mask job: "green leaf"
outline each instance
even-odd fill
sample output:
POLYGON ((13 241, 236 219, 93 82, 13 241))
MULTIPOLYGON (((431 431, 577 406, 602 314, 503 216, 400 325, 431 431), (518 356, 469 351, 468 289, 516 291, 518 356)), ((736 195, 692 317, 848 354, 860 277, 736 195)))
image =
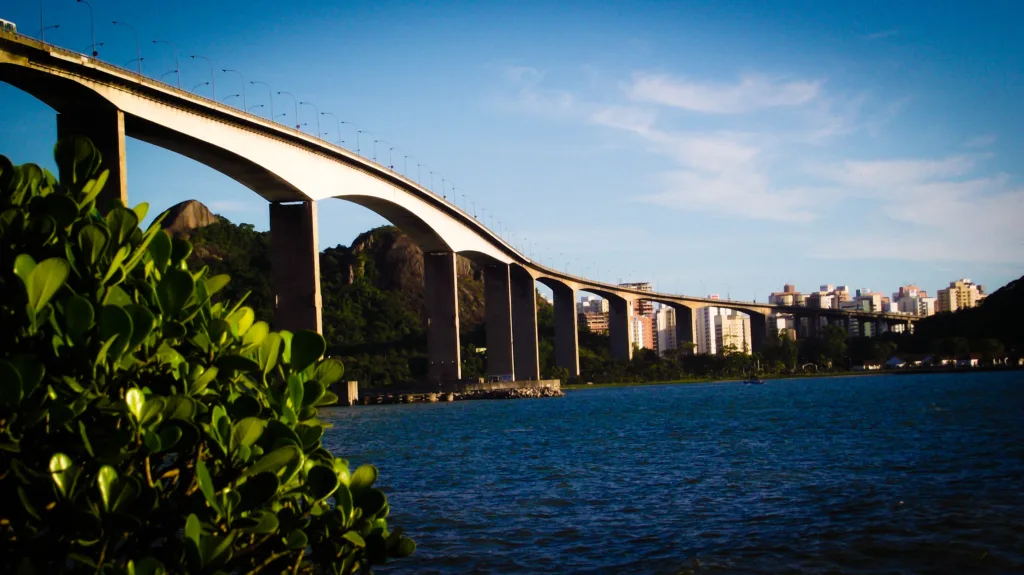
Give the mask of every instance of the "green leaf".
POLYGON ((301 407, 307 407, 317 405, 326 392, 322 383, 318 381, 312 380, 303 383, 303 391, 301 407))
POLYGON ((146 402, 143 392, 137 388, 131 388, 126 393, 125 400, 130 412, 134 415, 137 421, 141 420, 143 408, 146 402))
POLYGON ((308 545, 308 538, 302 530, 297 529, 288 534, 286 541, 286 545, 289 549, 298 550, 305 549, 308 545))
POLYGON ((172 240, 171 262, 173 265, 177 265, 182 262, 185 261, 192 252, 193 248, 190 242, 183 239, 176 238, 172 240))
POLYGON ((132 339, 133 327, 131 317, 124 308, 112 305, 105 305, 101 310, 99 322, 100 334, 101 339, 105 341, 112 337, 117 336, 116 342, 110 349, 108 353, 116 358, 120 357, 127 349, 132 339))
POLYGON ((160 436, 152 431, 148 431, 143 434, 143 443, 150 452, 155 453, 162 451, 162 442, 160 436))
POLYGON ((264 511, 260 511, 250 514, 250 516, 239 521, 239 528, 246 533, 252 533, 262 535, 267 535, 275 533, 279 526, 279 522, 276 516, 272 512, 264 511), (245 526, 241 525, 241 521, 246 521, 245 526))
POLYGON ((165 403, 162 412, 163 418, 168 421, 175 420, 191 421, 196 411, 196 404, 194 400, 188 397, 179 395, 164 397, 165 403))
POLYGON ((371 488, 378 478, 378 471, 375 466, 366 464, 359 467, 352 475, 349 485, 350 490, 354 492, 359 490, 371 488))
POLYGON ((298 446, 292 445, 286 445, 276 449, 265 455, 243 472, 242 477, 249 477, 260 473, 267 472, 275 473, 293 464, 302 459, 302 453, 298 446))
POLYGON ((200 489, 207 501, 214 510, 221 514, 220 506, 217 500, 214 485, 208 469, 204 461, 199 459, 196 464, 196 476, 199 483, 200 489))
POLYGON ((172 426, 168 425, 162 429, 159 434, 161 447, 160 446, 160 451, 167 451, 176 445, 183 435, 182 429, 177 426, 172 426))
POLYGON ((335 405, 339 401, 339 397, 334 393, 329 391, 324 393, 322 397, 315 403, 315 407, 328 406, 335 405))
POLYGON ((261 345, 270 331, 269 326, 266 322, 262 321, 254 323, 251 328, 246 331, 243 338, 243 346, 247 348, 261 345))
POLYGON ((222 369, 229 370, 235 370, 247 372, 255 372, 260 371, 260 365, 251 359, 242 356, 234 355, 221 356, 217 361, 217 366, 222 369))
POLYGON ((148 214, 149 204, 146 202, 142 202, 134 207, 132 210, 135 213, 137 221, 141 221, 145 219, 146 215, 148 214))
POLYGON ((222 563, 231 557, 231 545, 238 533, 233 531, 224 537, 216 536, 202 536, 200 543, 200 554, 204 565, 208 566, 222 563))
POLYGON ((250 446, 254 444, 262 434, 265 426, 265 421, 257 417, 247 417, 233 424, 232 435, 232 444, 236 446, 250 446))
POLYGON ((345 527, 349 526, 353 520, 353 515, 355 507, 351 493, 348 487, 344 485, 340 485, 334 493, 335 507, 341 511, 345 527))
POLYGON ((98 225, 92 224, 88 224, 78 231, 77 241, 79 249, 87 264, 91 266, 97 262, 103 253, 109 240, 109 234, 106 229, 98 225))
POLYGON ((29 275, 27 286, 29 306, 37 313, 43 309, 52 297, 64 284, 68 276, 70 269, 66 260, 59 258, 48 258, 35 266, 29 275))
POLYGON ((201 534, 201 525, 197 516, 192 512, 187 518, 184 532, 187 539, 192 541, 196 546, 198 551, 201 534))
POLYGON ((135 212, 121 206, 110 208, 106 215, 105 220, 115 246, 121 247, 131 236, 132 232, 138 228, 139 220, 135 212))
POLYGON ((251 307, 243 306, 228 315, 225 319, 232 327, 234 335, 240 337, 244 336, 253 324, 255 319, 255 315, 251 307))
POLYGON ((161 230, 153 238, 148 247, 148 251, 157 270, 162 273, 166 270, 170 260, 172 247, 171 240, 167 233, 161 230))
POLYGON ((49 469, 53 480, 62 495, 67 496, 73 484, 73 479, 77 475, 76 471, 73 467, 72 460, 66 455, 62 453, 56 453, 51 458, 49 464, 49 469))
POLYGON ((365 540, 358 533, 354 531, 348 531, 343 534, 342 537, 350 542, 354 545, 359 548, 365 548, 366 546, 365 540))
POLYGON ((264 340, 257 353, 257 359, 261 369, 264 374, 270 373, 277 364, 281 345, 281 339, 279 335, 271 332, 264 340))
POLYGON ((220 274, 207 279, 204 281, 208 296, 213 296, 227 285, 230 281, 230 277, 226 274, 220 274))
POLYGON ((394 557, 399 558, 403 558, 411 556, 416 551, 416 544, 413 539, 402 536, 397 548, 394 552, 394 557))
POLYGON ((251 477, 244 483, 238 487, 238 491, 241 495, 241 501, 238 511, 248 511, 262 507, 272 498, 276 495, 280 485, 277 475, 271 472, 261 472, 251 477))
POLYGON ((340 360, 330 358, 322 361, 317 365, 313 375, 313 379, 317 380, 327 388, 339 380, 344 374, 344 366, 340 360))
POLYGON ((297 411, 302 407, 302 403, 304 392, 304 386, 297 376, 291 375, 288 379, 288 393, 292 408, 297 411))
POLYGON ((76 295, 70 297, 65 305, 66 327, 68 333, 75 342, 92 327, 95 319, 95 313, 91 303, 86 298, 76 295))
POLYGON ((110 499, 114 484, 118 477, 116 470, 112 467, 108 465, 104 465, 100 469, 97 475, 97 485, 99 489, 105 510, 109 508, 110 499))
POLYGON ((323 337, 318 333, 314 331, 303 330, 293 334, 291 350, 291 368, 293 373, 297 373, 303 371, 321 357, 322 357, 326 350, 326 343, 323 337))
POLYGON ((30 254, 20 254, 15 258, 14 267, 15 274, 24 282, 27 287, 31 273, 35 268, 37 264, 30 254))
POLYGON ((61 181, 67 185, 76 184, 80 186, 94 176, 101 167, 101 156, 97 148, 88 138, 76 135, 64 137, 59 140, 54 149, 54 155, 58 168, 61 181))
MULTIPOLYGON (((189 394, 199 394, 216 378, 219 372, 218 367, 214 366, 204 371, 193 381, 189 387, 189 394)), ((258 365, 253 362, 255 369, 258 369, 258 365)))
POLYGON ((151 556, 147 556, 135 563, 130 561, 128 565, 128 575, 167 575, 168 571, 163 563, 157 559, 151 556))
POLYGON ((175 317, 187 303, 194 290, 194 280, 191 274, 182 270, 172 270, 163 277, 157 287, 157 292, 161 309, 166 316, 175 317))
POLYGON ((334 493, 340 485, 338 478, 333 469, 318 464, 308 471, 306 485, 310 495, 316 500, 320 500, 325 499, 334 493))
POLYGON ((138 348, 153 331, 157 324, 157 319, 147 307, 141 305, 131 304, 124 307, 125 311, 130 315, 132 322, 133 329, 131 338, 128 347, 128 351, 133 351, 138 348))

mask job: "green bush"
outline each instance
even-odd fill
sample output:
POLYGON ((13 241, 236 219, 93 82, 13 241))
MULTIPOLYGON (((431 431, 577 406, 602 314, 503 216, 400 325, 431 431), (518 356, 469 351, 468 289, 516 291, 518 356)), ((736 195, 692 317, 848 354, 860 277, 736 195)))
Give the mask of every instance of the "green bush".
POLYGON ((156 221, 146 232, 138 228, 148 206, 129 209, 117 204, 101 217, 94 205, 107 177, 95 147, 85 138, 68 138, 54 148, 61 181, 34 165, 15 166, 0 156, 0 572, 142 574, 173 573, 349 573, 413 553, 415 543, 387 527, 388 504, 385 495, 373 487, 378 470, 364 465, 351 474, 347 463, 320 445, 325 426, 317 420, 317 408, 338 401, 328 388, 343 375, 338 360, 321 360, 326 343, 316 332, 272 332, 247 306, 210 299, 229 282, 227 276, 206 277, 206 270, 190 271, 185 262, 192 249, 187 241, 171 240, 156 221))

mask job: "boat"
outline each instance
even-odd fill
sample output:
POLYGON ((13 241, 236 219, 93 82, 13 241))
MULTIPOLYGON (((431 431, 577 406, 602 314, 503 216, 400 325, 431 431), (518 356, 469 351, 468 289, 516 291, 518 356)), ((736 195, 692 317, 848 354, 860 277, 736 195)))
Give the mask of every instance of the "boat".
POLYGON ((750 385, 762 385, 766 382, 757 375, 752 375, 747 379, 743 383, 750 385))

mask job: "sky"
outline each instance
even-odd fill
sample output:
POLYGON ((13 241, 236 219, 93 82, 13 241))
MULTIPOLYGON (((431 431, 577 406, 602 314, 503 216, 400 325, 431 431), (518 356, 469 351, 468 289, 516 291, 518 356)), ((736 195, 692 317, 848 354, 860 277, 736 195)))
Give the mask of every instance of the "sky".
MULTIPOLYGON (((174 49, 153 39, 176 45, 182 88, 210 95, 210 63, 218 100, 241 92, 243 83, 232 69, 360 127, 362 154, 370 156, 376 138, 378 159, 412 176, 445 191, 538 260, 603 281, 651 281, 658 291, 762 301, 787 282, 806 292, 828 283, 889 293, 910 282, 932 292, 963 276, 992 290, 1024 273, 1024 34, 1024 3, 1013 1, 558 2, 521 0, 514 2, 177 1, 165 3, 92 0, 100 59, 132 67, 137 45, 130 29, 110 24, 115 19, 138 29, 144 74, 176 82, 174 49)), ((268 227, 268 207, 254 192, 201 164, 142 142, 128 140, 129 203, 149 202, 155 212, 186 199, 196 199, 233 221, 268 227)), ((0 82, 0 151, 16 163, 35 162, 51 168, 57 121, 50 107, 0 82)), ((385 221, 369 210, 338 199, 319 202, 320 249, 342 244, 385 221)), ((89 9, 71 0, 45 0, 46 41, 84 52, 91 51, 89 9)), ((35 0, 0 3, 0 18, 14 21, 25 35, 38 36, 41 10, 35 0)), ((247 84, 245 101, 260 114, 269 106, 266 86, 247 84)), ((275 111, 294 124, 292 99, 273 94, 275 111)), ((337 140, 339 124, 330 116, 319 116, 326 139, 337 140)), ((314 132, 317 114, 303 105, 298 119, 314 132)), ((355 149, 354 128, 340 124, 344 146, 355 149)))

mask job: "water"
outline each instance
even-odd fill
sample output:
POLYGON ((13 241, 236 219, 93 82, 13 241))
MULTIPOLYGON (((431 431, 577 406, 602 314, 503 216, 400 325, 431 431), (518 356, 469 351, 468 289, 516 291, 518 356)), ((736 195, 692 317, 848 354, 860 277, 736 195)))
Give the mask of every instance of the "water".
POLYGON ((679 573, 688 568, 703 573, 1024 573, 1024 372, 864 377, 772 381, 763 387, 732 384, 658 386, 577 391, 555 399, 379 406, 331 410, 324 418, 334 424, 324 443, 354 464, 376 463, 393 509, 391 524, 403 526, 420 544, 414 557, 379 570, 383 573, 679 573))

